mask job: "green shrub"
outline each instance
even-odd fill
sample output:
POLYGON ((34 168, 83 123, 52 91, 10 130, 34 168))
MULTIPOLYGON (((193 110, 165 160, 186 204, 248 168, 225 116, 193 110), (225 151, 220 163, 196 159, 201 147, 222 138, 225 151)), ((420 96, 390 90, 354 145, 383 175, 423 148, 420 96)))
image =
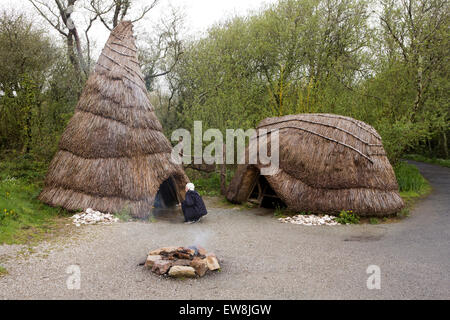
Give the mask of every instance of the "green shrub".
POLYGON ((370 218, 369 221, 370 224, 379 224, 379 220, 376 218, 370 218))
POLYGON ((352 210, 342 210, 339 215, 339 216, 335 218, 335 222, 336 221, 341 224, 358 224, 360 219, 359 216, 352 212, 352 210))
POLYGON ((43 162, 35 161, 33 157, 29 155, 23 155, 17 156, 11 155, 12 159, 6 160, 0 158, 0 179, 19 179, 28 181, 33 182, 42 182, 45 176, 47 169, 48 163, 43 162))

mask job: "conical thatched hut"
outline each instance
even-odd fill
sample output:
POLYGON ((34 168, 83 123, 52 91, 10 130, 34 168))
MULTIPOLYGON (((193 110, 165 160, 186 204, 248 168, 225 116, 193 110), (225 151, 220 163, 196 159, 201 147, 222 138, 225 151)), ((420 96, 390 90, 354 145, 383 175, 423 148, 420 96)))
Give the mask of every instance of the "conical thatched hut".
MULTIPOLYGON (((261 163, 254 165, 247 164, 239 165, 227 192, 227 199, 238 204, 247 201, 255 201, 261 205, 284 205, 293 211, 336 214, 342 210, 352 210, 362 216, 381 216, 398 212, 404 204, 398 192, 398 187, 394 172, 386 156, 380 137, 374 128, 360 121, 347 117, 328 114, 302 114, 266 119, 259 124, 258 129, 267 129, 269 133, 273 130, 279 129, 279 169, 272 176, 260 176, 261 163)), ((259 138, 258 134, 250 143, 255 143, 259 138)))
POLYGON ((118 212, 124 209, 129 211, 134 217, 144 217, 148 215, 156 199, 158 203, 173 204, 184 195, 184 186, 188 181, 182 167, 171 162, 171 144, 164 135, 160 124, 150 103, 138 60, 132 23, 123 21, 113 30, 89 79, 80 98, 74 114, 61 138, 58 151, 50 165, 46 180, 45 187, 40 196, 42 202, 72 210, 91 208, 105 212, 118 212))

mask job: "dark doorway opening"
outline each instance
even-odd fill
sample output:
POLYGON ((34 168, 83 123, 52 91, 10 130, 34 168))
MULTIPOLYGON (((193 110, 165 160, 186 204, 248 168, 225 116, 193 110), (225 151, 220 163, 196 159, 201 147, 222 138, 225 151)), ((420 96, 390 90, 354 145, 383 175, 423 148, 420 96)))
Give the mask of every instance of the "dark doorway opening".
POLYGON ((155 198, 154 207, 157 208, 168 208, 173 207, 179 202, 175 183, 173 177, 170 177, 161 184, 159 189, 155 198))
POLYGON ((255 180, 254 185, 248 199, 249 202, 253 203, 265 208, 284 208, 288 207, 285 204, 278 196, 272 188, 266 178, 262 175, 258 175, 257 179, 255 180))

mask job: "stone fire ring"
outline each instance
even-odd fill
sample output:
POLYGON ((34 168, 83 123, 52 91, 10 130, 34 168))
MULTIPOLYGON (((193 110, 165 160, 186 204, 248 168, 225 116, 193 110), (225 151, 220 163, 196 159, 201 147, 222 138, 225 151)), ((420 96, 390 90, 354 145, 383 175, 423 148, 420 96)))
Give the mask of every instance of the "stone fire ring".
POLYGON ((221 269, 217 258, 214 253, 208 253, 203 247, 197 246, 191 246, 189 247, 166 247, 154 250, 150 252, 145 263, 145 267, 149 269, 154 273, 158 275, 167 275, 176 278, 189 278, 202 277, 209 271, 217 271, 221 269))

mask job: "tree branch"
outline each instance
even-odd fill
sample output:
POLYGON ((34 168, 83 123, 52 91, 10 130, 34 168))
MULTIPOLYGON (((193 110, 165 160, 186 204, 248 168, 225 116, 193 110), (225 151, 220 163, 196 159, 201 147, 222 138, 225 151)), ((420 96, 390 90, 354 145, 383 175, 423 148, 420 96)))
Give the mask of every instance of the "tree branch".
POLYGON ((30 2, 42 17, 56 30, 61 34, 66 37, 68 37, 68 33, 64 32, 60 27, 59 18, 57 23, 54 23, 43 11, 37 4, 38 3, 44 6, 55 16, 57 15, 49 8, 49 6, 44 3, 40 2, 36 0, 29 0, 30 2))

